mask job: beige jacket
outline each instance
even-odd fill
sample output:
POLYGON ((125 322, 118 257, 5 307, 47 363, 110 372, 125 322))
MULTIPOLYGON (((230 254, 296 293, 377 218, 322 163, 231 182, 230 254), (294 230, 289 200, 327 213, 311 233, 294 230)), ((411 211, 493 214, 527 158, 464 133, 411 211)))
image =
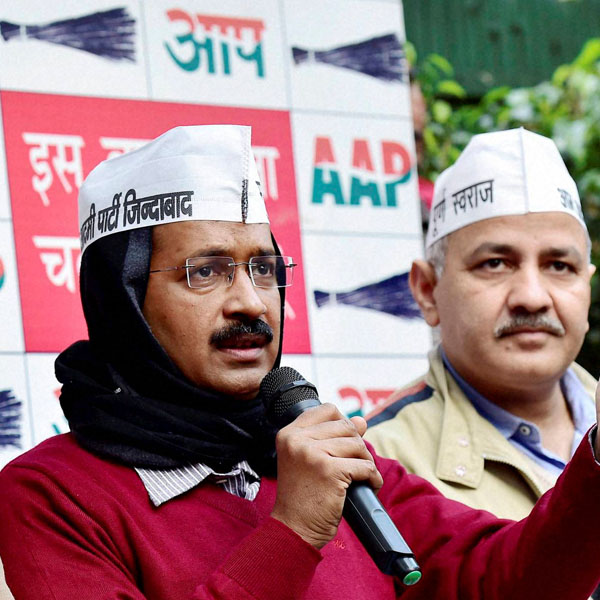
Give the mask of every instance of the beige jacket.
MULTIPOLYGON (((473 507, 487 510, 502 518, 520 519, 528 514, 538 498, 554 484, 554 479, 533 461, 513 447, 494 426, 477 412, 443 364, 439 349, 435 349, 429 354, 430 368, 425 376, 393 394, 384 406, 368 417, 369 423, 374 423, 367 431, 365 438, 372 443, 379 454, 399 460, 409 472, 415 473, 430 481, 445 495, 473 507)), ((593 401, 596 383, 595 379, 581 367, 573 363, 572 368, 593 401)))

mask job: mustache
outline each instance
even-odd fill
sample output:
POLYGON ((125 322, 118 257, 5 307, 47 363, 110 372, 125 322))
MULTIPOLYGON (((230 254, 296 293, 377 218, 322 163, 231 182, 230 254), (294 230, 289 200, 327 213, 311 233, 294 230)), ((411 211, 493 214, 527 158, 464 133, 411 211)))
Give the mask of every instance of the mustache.
POLYGON ((272 341, 274 336, 272 328, 264 321, 258 319, 247 323, 239 322, 228 325, 214 332, 211 336, 210 343, 214 345, 219 345, 237 338, 250 335, 262 337, 268 344, 272 341))
POLYGON ((540 314, 533 313, 533 314, 516 315, 507 322, 502 324, 495 328, 494 332, 494 336, 498 338, 515 333, 525 328, 530 328, 544 331, 557 336, 561 336, 565 335, 565 329, 559 321, 540 314))

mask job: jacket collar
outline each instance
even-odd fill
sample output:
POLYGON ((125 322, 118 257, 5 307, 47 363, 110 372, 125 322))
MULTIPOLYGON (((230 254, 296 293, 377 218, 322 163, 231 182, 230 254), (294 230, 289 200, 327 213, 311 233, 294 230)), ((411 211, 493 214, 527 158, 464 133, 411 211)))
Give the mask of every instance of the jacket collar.
POLYGON ((544 493, 554 483, 549 479, 543 478, 533 462, 508 443, 502 434, 488 421, 481 416, 466 397, 450 373, 445 369, 441 356, 439 346, 430 352, 429 359, 431 367, 427 376, 427 383, 439 391, 444 400, 444 411, 435 470, 436 476, 441 480, 458 484, 475 489, 480 485, 484 472, 486 460, 508 464, 518 470, 538 496, 544 493))

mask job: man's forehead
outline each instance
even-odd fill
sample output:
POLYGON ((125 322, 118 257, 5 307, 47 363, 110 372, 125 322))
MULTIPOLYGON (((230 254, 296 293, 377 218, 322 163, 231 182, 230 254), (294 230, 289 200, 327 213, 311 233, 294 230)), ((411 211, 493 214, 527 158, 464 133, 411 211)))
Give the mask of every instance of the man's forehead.
POLYGON ((509 246, 515 249, 562 247, 572 247, 586 254, 586 234, 583 228, 576 219, 567 214, 558 212, 548 212, 546 213, 532 213, 499 217, 478 221, 449 234, 449 243, 448 250, 463 253, 473 252, 478 248, 491 249, 492 246, 504 247, 509 246))

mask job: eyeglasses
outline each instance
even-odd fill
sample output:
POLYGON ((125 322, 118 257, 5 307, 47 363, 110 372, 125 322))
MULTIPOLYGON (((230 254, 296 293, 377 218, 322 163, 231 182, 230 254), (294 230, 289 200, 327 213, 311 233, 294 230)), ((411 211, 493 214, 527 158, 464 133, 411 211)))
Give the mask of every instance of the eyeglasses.
POLYGON ((183 266, 151 270, 150 273, 156 273, 184 269, 186 270, 188 286, 193 289, 211 290, 224 283, 228 286, 232 286, 236 267, 246 265, 253 285, 260 288, 278 288, 292 286, 293 276, 293 269, 296 265, 290 256, 278 256, 259 256, 251 257, 248 262, 236 262, 230 257, 212 256, 188 258, 183 266))

